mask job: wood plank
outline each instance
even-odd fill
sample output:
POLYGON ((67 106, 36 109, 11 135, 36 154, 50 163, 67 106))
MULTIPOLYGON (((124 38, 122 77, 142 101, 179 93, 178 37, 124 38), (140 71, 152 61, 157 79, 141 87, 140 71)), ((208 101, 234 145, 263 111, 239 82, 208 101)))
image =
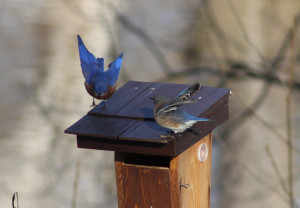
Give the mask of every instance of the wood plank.
POLYGON ((122 167, 124 163, 122 162, 124 161, 123 154, 116 151, 115 154, 115 167, 116 183, 117 189, 118 203, 118 207, 120 208, 124 208, 125 206, 125 188, 126 184, 124 183, 123 176, 123 169, 122 167))
POLYGON ((84 136, 93 136, 113 139, 117 139, 120 134, 127 129, 137 121, 133 120, 130 120, 123 118, 106 117, 94 116, 87 115, 67 129, 66 128, 65 133, 74 134, 84 136))
POLYGON ((169 137, 165 138, 161 138, 160 135, 167 135, 169 130, 160 126, 153 120, 154 121, 146 120, 144 121, 140 120, 135 123, 131 126, 119 136, 119 139, 122 140, 143 141, 147 142, 166 143, 168 142, 173 138, 169 137))
POLYGON ((170 164, 171 186, 172 199, 176 201, 176 199, 180 198, 180 207, 185 208, 193 207, 210 208, 211 169, 212 147, 212 133, 203 138, 181 154, 171 160, 170 164), (208 156, 205 162, 198 161, 198 150, 201 143, 206 143, 208 150, 208 156), (188 184, 185 189, 182 185, 180 189, 175 189, 181 185, 179 184, 188 184))
POLYGON ((114 95, 105 102, 102 102, 90 111, 87 113, 90 115, 113 115, 137 97, 153 83, 149 82, 143 82, 129 81, 123 86, 114 93, 114 95), (104 103, 105 104, 105 108, 103 108, 104 103))
POLYGON ((117 187, 121 189, 118 192, 118 196, 119 208, 129 208, 136 207, 134 208, 155 207, 172 207, 171 195, 169 189, 170 191, 170 181, 169 168, 149 166, 133 165, 120 162, 116 162, 115 167, 116 171, 116 175, 117 187))
POLYGON ((97 137, 83 136, 78 135, 77 138, 77 147, 80 148, 100 150, 104 150, 124 152, 142 154, 156 155, 167 156, 175 156, 175 146, 174 141, 170 141, 170 142, 166 144, 164 143, 144 142, 136 141, 130 141, 115 139, 109 139, 97 137))
POLYGON ((158 95, 163 95, 167 97, 173 98, 174 97, 189 85, 180 84, 164 83, 154 83, 150 86, 131 102, 115 114, 117 116, 134 118, 139 119, 153 119, 153 112, 154 106, 153 102, 150 98, 155 96, 158 95))

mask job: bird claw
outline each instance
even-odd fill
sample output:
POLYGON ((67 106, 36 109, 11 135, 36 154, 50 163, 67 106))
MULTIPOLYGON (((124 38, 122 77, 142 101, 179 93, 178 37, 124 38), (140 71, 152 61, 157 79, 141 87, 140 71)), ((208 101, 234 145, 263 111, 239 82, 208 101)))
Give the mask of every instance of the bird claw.
POLYGON ((160 135, 160 138, 164 139, 165 138, 175 138, 173 136, 169 135, 160 135))
POLYGON ((160 135, 161 138, 170 138, 175 139, 177 137, 182 137, 184 133, 184 132, 179 133, 175 133, 170 131, 169 133, 168 131, 168 135, 160 135))
POLYGON ((95 101, 93 97, 93 101, 91 106, 89 107, 96 107, 95 101))
POLYGON ((174 139, 176 134, 171 131, 168 131, 168 135, 160 135, 161 138, 173 138, 174 139))
POLYGON ((104 104, 101 108, 102 111, 106 110, 106 105, 104 104))
POLYGON ((177 133, 176 136, 181 137, 183 135, 183 131, 182 133, 177 133))
POLYGON ((101 108, 102 111, 104 111, 108 108, 106 108, 106 104, 107 100, 103 100, 101 103, 102 107, 101 108))
POLYGON ((94 101, 93 101, 92 105, 89 107, 96 107, 96 105, 94 101))

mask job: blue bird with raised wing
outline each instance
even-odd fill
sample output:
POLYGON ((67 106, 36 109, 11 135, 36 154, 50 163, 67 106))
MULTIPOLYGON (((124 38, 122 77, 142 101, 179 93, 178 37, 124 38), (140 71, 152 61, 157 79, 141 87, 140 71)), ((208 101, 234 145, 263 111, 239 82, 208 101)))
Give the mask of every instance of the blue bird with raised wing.
POLYGON ((85 79, 84 85, 87 91, 93 98, 93 102, 91 106, 95 106, 94 98, 99 99, 105 100, 112 96, 116 89, 116 84, 119 74, 122 62, 123 56, 123 52, 112 62, 108 66, 108 70, 104 71, 104 58, 96 58, 93 54, 88 51, 79 35, 77 35, 79 53, 82 71, 83 75, 85 79))
POLYGON ((210 121, 210 119, 204 118, 199 118, 191 115, 181 108, 179 107, 185 104, 194 103, 197 101, 193 100, 188 100, 194 93, 200 89, 200 83, 195 83, 187 88, 177 95, 174 99, 170 99, 160 95, 151 98, 155 105, 154 111, 153 112, 155 121, 161 126, 168 129, 172 130, 175 134, 183 132, 193 126, 196 122, 210 121))

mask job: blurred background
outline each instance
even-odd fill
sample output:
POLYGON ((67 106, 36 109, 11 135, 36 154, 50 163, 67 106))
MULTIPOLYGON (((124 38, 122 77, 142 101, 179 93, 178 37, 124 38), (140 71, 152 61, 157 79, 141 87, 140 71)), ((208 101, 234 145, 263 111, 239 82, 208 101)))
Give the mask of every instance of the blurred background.
POLYGON ((124 58, 118 84, 119 88, 129 80, 180 83, 189 84, 198 81, 207 86, 230 88, 234 94, 230 97, 230 120, 214 131, 212 191, 212 207, 248 208, 267 207, 300 207, 299 177, 300 171, 299 158, 300 154, 299 133, 300 115, 300 30, 300 0, 209 0, 163 0, 142 1, 136 0, 127 1, 109 0, 56 0, 50 1, 30 0, 1 0, 0 7, 0 188, 0 207, 11 207, 11 198, 14 192, 19 192, 19 207, 90 207, 117 207, 117 201, 113 159, 113 152, 77 149, 75 135, 67 135, 62 132, 89 111, 92 99, 86 92, 80 65, 76 35, 80 34, 87 48, 98 57, 104 57, 106 66, 123 50, 124 58))

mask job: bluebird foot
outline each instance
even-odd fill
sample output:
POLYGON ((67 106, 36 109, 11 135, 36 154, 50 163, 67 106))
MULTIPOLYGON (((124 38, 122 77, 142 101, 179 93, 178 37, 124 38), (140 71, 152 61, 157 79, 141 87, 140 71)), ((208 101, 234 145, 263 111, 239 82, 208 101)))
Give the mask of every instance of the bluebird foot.
POLYGON ((93 97, 93 101, 91 106, 89 107, 95 107, 96 105, 93 97))
POLYGON ((160 135, 161 138, 175 138, 176 134, 172 131, 168 131, 168 134, 166 135, 160 135))
POLYGON ((106 106, 106 102, 108 101, 104 100, 103 100, 101 104, 102 105, 101 110, 104 111, 107 109, 106 106))

